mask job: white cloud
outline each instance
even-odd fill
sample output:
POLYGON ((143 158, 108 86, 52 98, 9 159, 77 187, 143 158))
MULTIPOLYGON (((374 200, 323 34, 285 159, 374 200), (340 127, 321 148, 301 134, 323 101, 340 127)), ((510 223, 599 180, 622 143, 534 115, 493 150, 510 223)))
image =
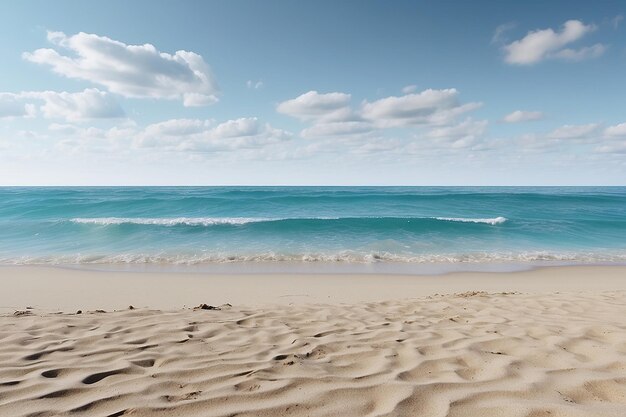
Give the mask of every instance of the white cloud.
POLYGON ((103 155, 116 155, 121 154, 129 150, 131 141, 137 131, 134 126, 130 125, 115 126, 108 129, 103 129, 95 127, 84 127, 71 124, 65 124, 53 123, 48 126, 48 141, 54 141, 54 147, 62 151, 64 155, 70 154, 74 155, 90 153, 95 153, 103 155))
POLYGON ((417 85, 408 85, 404 87, 401 90, 403 94, 407 94, 416 92, 417 90, 417 85))
POLYGON ((263 87, 264 83, 261 81, 257 81, 255 82, 251 80, 249 80, 246 82, 247 88, 252 89, 259 89, 263 87))
POLYGON ((611 18, 611 23, 614 29, 617 29, 620 25, 624 18, 624 16, 622 15, 616 15, 612 20, 611 18))
POLYGON ((275 146, 292 139, 292 134, 251 117, 231 120, 215 125, 212 120, 187 119, 171 119, 141 127, 130 123, 126 123, 106 129, 68 124, 53 123, 48 126, 47 139, 66 154, 92 153, 119 154, 135 152, 136 156, 156 156, 164 152, 184 154, 188 157, 208 153, 232 152, 232 157, 254 159, 262 157, 271 159, 272 151, 279 152, 282 148, 275 146), (262 155, 266 151, 271 153, 262 155))
POLYGON ((277 112, 304 120, 325 120, 330 121, 345 120, 351 113, 349 105, 351 96, 348 94, 336 92, 321 94, 316 91, 312 90, 295 98, 279 103, 277 107, 277 112))
POLYGON ((107 129, 102 129, 94 127, 83 127, 70 124, 63 124, 53 123, 48 126, 48 130, 51 132, 58 133, 68 136, 78 136, 84 139, 120 139, 124 138, 127 139, 131 137, 136 133, 136 129, 131 126, 117 126, 107 129))
POLYGON ((468 118, 460 123, 452 126, 438 127, 434 128, 427 132, 426 137, 448 145, 453 148, 466 148, 475 145, 484 134, 488 125, 487 120, 475 121, 470 118, 468 118))
MULTIPOLYGON (((481 106, 481 103, 459 104, 457 89, 436 90, 429 89, 418 93, 409 93, 402 96, 391 96, 371 102, 363 101, 359 107, 354 110, 350 105, 350 94, 336 92, 323 94, 316 91, 311 91, 296 98, 282 102, 276 110, 312 124, 299 133, 304 138, 340 138, 344 141, 354 139, 372 138, 375 131, 392 128, 426 128, 455 126, 459 116, 481 106)), ((413 90, 414 86, 410 86, 404 90, 413 90)), ((468 124, 463 124, 461 128, 467 128, 468 124)))
POLYGON ((111 92, 127 97, 146 98, 182 99, 185 106, 198 106, 211 104, 217 101, 218 88, 209 67, 199 54, 182 50, 170 54, 158 51, 152 44, 130 45, 105 37, 81 32, 75 35, 68 36, 61 32, 48 32, 48 40, 60 49, 66 49, 71 53, 65 56, 54 49, 45 48, 22 54, 25 59, 32 62, 51 66, 53 71, 66 77, 86 80, 105 87, 111 92))
POLYGON ((543 113, 536 111, 528 111, 518 110, 506 115, 503 119, 503 121, 509 123, 516 123, 523 122, 540 120, 544 117, 543 113))
POLYGON ((460 115, 480 107, 482 103, 469 103, 461 105, 458 101, 458 91, 454 89, 435 90, 429 89, 419 93, 409 94, 397 97, 393 96, 385 98, 372 102, 364 102, 362 106, 361 115, 364 119, 370 120, 380 127, 392 127, 426 125, 445 125, 451 123, 460 115))
POLYGON ((547 149, 563 145, 564 141, 574 141, 579 145, 596 145, 595 152, 604 153, 622 153, 626 147, 626 123, 617 124, 604 128, 600 123, 592 123, 581 125, 565 125, 545 134, 530 134, 524 135, 520 138, 522 142, 527 149, 547 149))
POLYGON ((20 94, 6 93, 0 93, 0 119, 5 118, 32 117, 36 114, 36 108, 32 103, 28 103, 20 94))
POLYGON ((599 153, 620 154, 626 154, 626 141, 621 141, 619 142, 601 145, 594 150, 599 153))
POLYGON ((563 26, 560 32, 556 32, 551 28, 540 30, 530 31, 525 37, 521 39, 504 46, 505 55, 505 61, 510 64, 527 65, 533 64, 548 58, 557 58, 573 60, 577 60, 596 57, 602 54, 606 48, 600 44, 579 49, 563 49, 569 44, 579 40, 597 28, 593 25, 586 25, 582 22, 578 20, 568 20, 563 26))
POLYGON ((117 102, 110 94, 94 89, 85 89, 84 91, 75 93, 46 91, 42 92, 28 93, 22 93, 27 97, 37 99, 41 99, 45 102, 40 108, 45 118, 60 118, 68 120, 77 120, 103 118, 118 118, 126 116, 124 112, 117 102))
POLYGON ((258 148, 292 139, 290 132, 274 128, 270 124, 261 122, 255 117, 229 120, 212 127, 212 121, 206 120, 182 119, 174 119, 150 125, 135 135, 134 144, 136 148, 157 148, 161 150, 203 152, 258 148))
POLYGON ((169 136, 178 137, 185 136, 201 132, 207 129, 211 124, 211 120, 185 119, 171 119, 169 120, 149 125, 144 129, 144 135, 149 137, 156 136, 156 137, 169 136))
POLYGON ((450 138, 450 139, 469 136, 474 136, 474 137, 482 135, 485 131, 488 124, 487 120, 475 121, 469 118, 458 124, 450 126, 432 128, 428 133, 427 136, 431 138, 450 138))
POLYGON ((305 138, 331 137, 340 136, 347 136, 365 134, 370 132, 374 129, 371 123, 363 121, 345 121, 341 122, 337 122, 316 124, 301 131, 301 136, 305 138))
POLYGON ((569 48, 560 50, 554 54, 554 57, 572 61, 581 61, 587 59, 600 57, 605 52, 607 48, 605 45, 599 43, 588 47, 584 47, 577 49, 573 49, 569 48))
POLYGON ((27 117, 33 117, 39 112, 46 118, 52 119, 57 118, 72 121, 105 118, 120 118, 126 115, 115 99, 109 94, 96 89, 85 89, 84 91, 75 93, 48 91, 36 91, 15 93, 0 93, 0 116, 27 117))
POLYGON ((185 93, 183 96, 183 105, 186 107, 196 107, 207 106, 215 103, 219 101, 215 95, 211 95, 196 93, 185 93))
POLYGON ((595 123, 590 124, 580 125, 565 125, 556 129, 546 135, 548 139, 583 139, 587 138, 594 133, 598 131, 600 125, 595 123))
POLYGON ((367 141, 363 141, 353 148, 353 151, 358 154, 371 154, 375 155, 377 160, 380 160, 381 154, 386 153, 391 153, 396 154, 404 152, 405 148, 405 143, 397 139, 392 139, 377 137, 367 141))
POLYGON ((609 137, 626 137, 626 123, 622 123, 616 125, 607 127, 604 131, 604 134, 609 137))
MULTIPOLYGON (((319 124, 329 124, 333 122, 370 122, 380 128, 425 125, 445 125, 453 122, 457 116, 480 107, 482 103, 474 103, 460 104, 458 100, 458 91, 454 89, 435 90, 429 89, 418 93, 412 93, 401 96, 391 96, 371 102, 364 101, 359 109, 355 111, 350 106, 350 94, 337 92, 321 94, 316 91, 310 91, 296 98, 282 102, 277 107, 277 111, 303 120, 313 121, 319 124)), ((349 126, 364 126, 354 123, 349 126)))
POLYGON ((522 135, 519 139, 521 144, 526 151, 539 151, 543 152, 553 150, 563 151, 568 149, 568 144, 571 143, 577 148, 585 151, 589 153, 593 152, 600 153, 623 153, 622 149, 626 141, 626 123, 619 124, 605 128, 599 123, 592 123, 581 125, 564 125, 553 130, 547 133, 539 134, 528 134, 522 135), (593 144, 595 148, 588 147, 593 144))
POLYGON ((81 129, 85 129, 71 124, 53 123, 52 123, 48 126, 48 130, 52 132, 70 135, 75 133, 81 129))
POLYGON ((212 138, 219 139, 256 136, 270 132, 280 135, 279 130, 274 129, 273 130, 269 124, 261 124, 257 118, 238 118, 240 119, 229 120, 218 125, 209 133, 212 138))

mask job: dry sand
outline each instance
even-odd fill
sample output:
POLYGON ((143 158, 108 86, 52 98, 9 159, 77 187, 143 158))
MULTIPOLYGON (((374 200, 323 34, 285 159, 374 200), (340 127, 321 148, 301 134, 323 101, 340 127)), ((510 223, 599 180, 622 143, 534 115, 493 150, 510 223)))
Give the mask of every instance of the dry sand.
POLYGON ((552 268, 514 274, 457 274, 437 277, 367 276, 209 276, 197 274, 113 274, 45 268, 0 268, 0 304, 5 311, 0 318, 0 416, 356 416, 626 416, 626 269, 617 267, 552 268), (179 308, 186 304, 231 302, 217 310, 179 308), (86 310, 119 308, 120 303, 152 307, 103 313, 86 310))

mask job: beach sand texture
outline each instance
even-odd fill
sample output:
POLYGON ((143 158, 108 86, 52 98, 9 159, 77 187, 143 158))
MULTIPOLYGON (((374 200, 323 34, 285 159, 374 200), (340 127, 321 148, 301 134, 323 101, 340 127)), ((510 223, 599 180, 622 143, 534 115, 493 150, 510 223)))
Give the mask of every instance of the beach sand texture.
POLYGON ((101 313, 55 314, 35 309, 0 317, 0 416, 358 416, 521 416, 625 416, 626 408, 626 291, 589 293, 524 294, 472 292, 385 302, 277 305, 260 307, 223 306, 220 310, 189 309, 170 311, 139 309, 101 313))

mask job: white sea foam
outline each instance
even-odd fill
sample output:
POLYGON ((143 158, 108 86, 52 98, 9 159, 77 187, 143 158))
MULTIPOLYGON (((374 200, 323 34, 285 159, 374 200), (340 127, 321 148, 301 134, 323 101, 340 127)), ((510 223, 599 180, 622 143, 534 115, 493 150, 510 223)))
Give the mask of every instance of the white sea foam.
POLYGON ((187 217, 169 218, 132 218, 110 217, 105 217, 101 218, 77 218, 71 219, 72 223, 103 225, 103 226, 110 225, 133 224, 144 225, 176 226, 178 225, 201 226, 224 225, 222 224, 236 225, 240 225, 257 222, 276 221, 281 219, 261 218, 249 218, 239 217, 225 218, 203 217, 197 217, 191 218, 187 217))
MULTIPOLYGON (((394 217, 371 217, 367 216, 365 217, 343 218, 335 217, 272 218, 236 217, 188 217, 166 218, 137 218, 115 217, 85 218, 73 218, 70 222, 81 224, 89 224, 105 226, 110 225, 135 224, 140 225, 175 226, 179 225, 198 226, 229 225, 242 225, 250 223, 271 222, 286 220, 336 220, 377 219, 394 219, 394 217)), ((399 217, 398 219, 414 220, 429 219, 444 221, 470 223, 478 223, 494 225, 501 224, 507 221, 506 217, 486 218, 464 218, 442 217, 399 217)))
POLYGON ((488 253, 490 252, 438 254, 398 254, 386 252, 374 252, 368 253, 353 251, 340 251, 335 253, 307 253, 293 254, 269 252, 250 254, 205 253, 191 254, 145 254, 137 253, 89 255, 85 254, 31 257, 0 258, 0 265, 37 265, 124 264, 189 265, 243 263, 335 263, 358 264, 385 263, 425 264, 472 264, 561 262, 577 264, 610 263, 626 263, 626 253, 622 252, 613 253, 575 252, 556 253, 544 251, 488 253))
POLYGON ((488 218, 460 218, 440 217, 436 217, 433 219, 444 221, 458 222, 469 223, 480 223, 494 225, 505 223, 508 219, 504 217, 488 218))

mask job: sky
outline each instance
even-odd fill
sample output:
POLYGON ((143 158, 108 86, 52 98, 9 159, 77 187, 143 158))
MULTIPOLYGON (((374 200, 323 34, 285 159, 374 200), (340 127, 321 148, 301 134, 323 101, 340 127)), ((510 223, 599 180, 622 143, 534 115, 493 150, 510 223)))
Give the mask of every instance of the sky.
POLYGON ((0 2, 0 185, 626 185, 626 1, 339 1, 248 0, 210 1, 23 1, 0 2))

